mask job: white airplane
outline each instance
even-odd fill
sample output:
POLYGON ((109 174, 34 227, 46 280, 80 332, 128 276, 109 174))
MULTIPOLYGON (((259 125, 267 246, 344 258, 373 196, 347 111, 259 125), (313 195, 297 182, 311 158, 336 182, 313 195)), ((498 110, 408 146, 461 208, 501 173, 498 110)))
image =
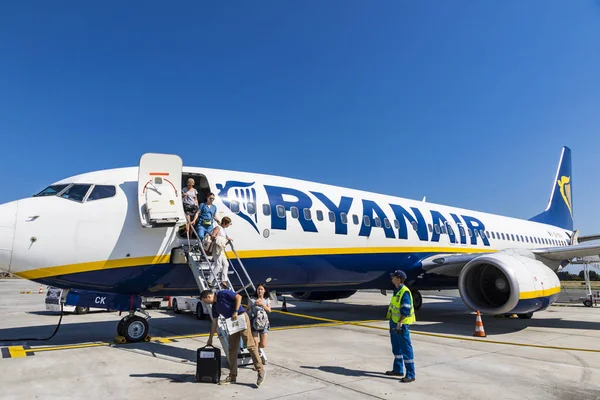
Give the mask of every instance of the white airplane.
MULTIPOLYGON (((269 281, 269 287, 305 299, 331 299, 348 297, 360 289, 391 289, 389 273, 400 268, 406 272, 417 310, 422 302, 419 290, 458 288, 462 299, 469 308, 487 314, 517 313, 521 318, 530 318, 534 312, 544 310, 558 298, 560 284, 555 272, 574 258, 600 254, 600 245, 579 244, 573 226, 572 211, 571 152, 566 146, 562 152, 549 203, 545 211, 529 220, 525 220, 276 176, 183 166, 179 156, 149 153, 142 156, 138 167, 112 169, 81 174, 54 183, 32 197, 0 205, 0 269, 39 283, 56 287, 81 290, 78 304, 128 310, 138 308, 140 296, 173 296, 198 295, 199 289, 189 266, 174 256, 175 250, 188 242, 178 233, 185 218, 180 191, 189 177, 194 178, 201 195, 216 192, 215 205, 234 219, 227 235, 233 238, 237 251, 254 283, 269 281)), ((140 334, 128 337, 130 341, 143 340, 149 325, 132 314, 119 323, 118 331, 136 321, 140 334)))

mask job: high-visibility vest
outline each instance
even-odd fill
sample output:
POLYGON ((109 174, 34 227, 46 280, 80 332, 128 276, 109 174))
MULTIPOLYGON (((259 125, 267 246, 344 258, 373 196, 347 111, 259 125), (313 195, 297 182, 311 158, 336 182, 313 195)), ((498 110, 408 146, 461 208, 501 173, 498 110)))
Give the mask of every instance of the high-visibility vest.
POLYGON ((414 311, 412 295, 410 291, 406 286, 407 285, 402 285, 398 293, 392 296, 388 310, 387 314, 386 319, 391 319, 395 323, 399 323, 401 315, 400 311, 401 305, 401 300, 404 293, 408 291, 411 303, 411 307, 410 314, 403 319, 402 324, 410 324, 416 321, 415 313, 414 311))

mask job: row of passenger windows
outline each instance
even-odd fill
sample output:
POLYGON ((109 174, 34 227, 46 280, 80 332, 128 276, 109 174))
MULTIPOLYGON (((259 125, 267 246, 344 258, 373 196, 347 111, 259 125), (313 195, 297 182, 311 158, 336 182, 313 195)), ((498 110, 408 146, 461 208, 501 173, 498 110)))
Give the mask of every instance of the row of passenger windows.
POLYGON ((57 196, 78 202, 82 202, 85 200, 86 202, 113 197, 116 195, 116 187, 109 185, 76 184, 75 184, 62 184, 58 185, 52 185, 46 188, 34 196, 35 197, 57 196))
MULTIPOLYGON (((493 239, 519 242, 552 245, 567 245, 566 241, 557 239, 536 237, 532 236, 513 234, 484 230, 465 228, 459 224, 459 232, 460 236, 479 237, 485 237, 493 239)), ((382 227, 391 228, 392 222, 387 218, 382 219, 375 217, 372 219, 366 215, 362 217, 365 226, 371 226, 371 221, 375 227, 382 227)), ((451 236, 455 235, 454 229, 449 225, 428 224, 428 230, 437 234, 447 234, 451 236)), ((276 205, 276 215, 281 218, 285 218, 286 212, 284 205, 276 205)), ((300 211, 297 207, 291 206, 290 211, 292 218, 299 219, 300 211)), ((240 203, 236 201, 231 201, 231 211, 237 214, 240 210, 240 203)), ((308 220, 312 220, 312 211, 305 207, 302 211, 304 219, 308 220)), ((249 202, 246 206, 249 214, 254 214, 257 212, 255 203, 249 202)), ((267 216, 271 215, 271 206, 268 204, 262 204, 263 215, 267 216)), ((317 221, 324 221, 324 214, 320 209, 315 212, 317 221)), ((340 219, 343 224, 348 224, 348 215, 345 213, 340 213, 340 219)), ((336 221, 336 213, 328 211, 328 219, 331 223, 336 221)), ((354 214, 351 216, 353 225, 357 225, 361 222, 358 215, 354 214)), ((419 226, 414 220, 411 224, 414 231, 418 232, 419 226)), ((393 220, 393 224, 396 229, 400 229, 400 224, 398 220, 393 220)))

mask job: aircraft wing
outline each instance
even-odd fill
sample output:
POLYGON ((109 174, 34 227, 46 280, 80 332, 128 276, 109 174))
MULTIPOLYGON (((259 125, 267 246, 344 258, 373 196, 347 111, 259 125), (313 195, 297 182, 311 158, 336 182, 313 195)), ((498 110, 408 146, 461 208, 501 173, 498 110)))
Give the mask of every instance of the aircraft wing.
POLYGON ((600 234, 598 234, 594 235, 580 236, 578 238, 578 242, 582 242, 591 241, 600 240, 600 234))
POLYGON ((431 273, 454 277, 458 277, 463 267, 470 261, 486 253, 475 253, 471 254, 444 254, 432 256, 421 261, 422 269, 427 273, 431 273))
POLYGON ((550 260, 571 260, 580 257, 600 256, 600 244, 580 244, 582 245, 556 247, 531 250, 535 254, 550 260))
MULTIPOLYGON (((490 253, 473 253, 471 254, 441 254, 432 256, 425 259, 421 262, 422 268, 424 272, 454 277, 458 277, 463 267, 472 260, 484 254, 490 253)), ((579 245, 537 249, 529 250, 536 255, 552 261, 572 260, 579 258, 586 258, 600 256, 600 244, 583 244, 579 245)))

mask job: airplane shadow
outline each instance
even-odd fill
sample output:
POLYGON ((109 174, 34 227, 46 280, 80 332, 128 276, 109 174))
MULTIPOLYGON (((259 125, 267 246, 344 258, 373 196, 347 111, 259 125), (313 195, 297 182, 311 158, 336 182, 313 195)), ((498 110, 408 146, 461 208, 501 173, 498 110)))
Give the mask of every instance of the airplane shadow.
MULTIPOLYGON (((116 335, 116 328, 119 318, 117 313, 102 312, 84 315, 75 315, 65 314, 58 332, 51 340, 26 340, 33 338, 46 338, 54 332, 59 317, 41 311, 31 313, 48 323, 41 325, 0 329, 0 343, 4 345, 17 342, 26 343, 33 346, 75 344, 94 342, 111 342, 116 335)), ((472 336, 475 328, 475 314, 466 308, 459 298, 449 296, 442 300, 424 295, 424 306, 416 313, 417 323, 411 326, 411 330, 415 332, 472 336)), ((289 312, 336 321, 385 321, 387 305, 350 304, 342 302, 326 301, 319 304, 289 300, 289 312)), ((521 331, 529 327, 540 328, 554 328, 570 330, 598 330, 600 323, 587 321, 576 321, 550 317, 550 313, 557 312, 551 308, 528 320, 516 319, 501 319, 488 316, 482 316, 485 331, 488 337, 495 336, 500 339, 501 335, 521 331)), ((151 311, 152 317, 149 321, 151 337, 164 337, 203 334, 210 333, 210 320, 198 320, 194 314, 186 313, 175 316, 170 310, 160 309, 151 311)), ((328 321, 316 320, 282 312, 273 312, 270 316, 271 328, 283 328, 291 326, 326 323, 328 321)), ((195 353, 187 356, 176 356, 183 359, 195 360, 195 353)), ((147 343, 141 343, 134 346, 150 345, 147 343)))

